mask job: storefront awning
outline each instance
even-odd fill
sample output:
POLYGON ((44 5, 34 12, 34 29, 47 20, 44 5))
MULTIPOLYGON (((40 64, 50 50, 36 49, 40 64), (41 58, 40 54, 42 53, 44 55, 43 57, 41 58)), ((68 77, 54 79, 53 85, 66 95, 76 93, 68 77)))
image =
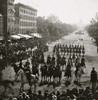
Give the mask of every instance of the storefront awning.
POLYGON ((22 37, 18 35, 11 35, 11 38, 16 39, 21 39, 22 37))
POLYGON ((3 36, 0 36, 0 41, 4 40, 3 39, 3 36))
POLYGON ((24 38, 28 39, 32 38, 32 36, 25 34, 17 34, 20 36, 24 38))
POLYGON ((43 36, 38 33, 32 33, 29 35, 31 35, 38 38, 43 38, 41 37, 43 36))

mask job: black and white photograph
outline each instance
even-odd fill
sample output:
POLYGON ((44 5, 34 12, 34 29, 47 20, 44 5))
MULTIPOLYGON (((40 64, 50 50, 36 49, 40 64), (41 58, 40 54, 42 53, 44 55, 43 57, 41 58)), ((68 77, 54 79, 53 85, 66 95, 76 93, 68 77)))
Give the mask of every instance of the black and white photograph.
POLYGON ((0 0, 0 100, 98 100, 98 0, 0 0))

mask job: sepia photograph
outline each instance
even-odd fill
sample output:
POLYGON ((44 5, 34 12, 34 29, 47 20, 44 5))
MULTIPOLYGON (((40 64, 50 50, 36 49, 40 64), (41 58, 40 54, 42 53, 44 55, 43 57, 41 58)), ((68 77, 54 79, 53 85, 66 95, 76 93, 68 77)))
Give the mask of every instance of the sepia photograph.
POLYGON ((0 0, 0 100, 98 100, 98 0, 0 0))

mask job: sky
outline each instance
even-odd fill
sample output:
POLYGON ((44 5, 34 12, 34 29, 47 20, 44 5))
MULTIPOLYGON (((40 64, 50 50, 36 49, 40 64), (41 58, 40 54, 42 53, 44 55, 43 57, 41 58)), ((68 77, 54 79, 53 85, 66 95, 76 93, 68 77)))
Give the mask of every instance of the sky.
POLYGON ((89 24, 90 20, 95 17, 96 13, 97 11, 98 13, 98 0, 15 0, 15 3, 18 3, 19 2, 30 6, 37 9, 38 10, 37 15, 39 16, 43 16, 48 17, 46 16, 54 15, 58 16, 59 19, 63 22, 71 24, 79 24, 81 23, 85 24, 89 24))

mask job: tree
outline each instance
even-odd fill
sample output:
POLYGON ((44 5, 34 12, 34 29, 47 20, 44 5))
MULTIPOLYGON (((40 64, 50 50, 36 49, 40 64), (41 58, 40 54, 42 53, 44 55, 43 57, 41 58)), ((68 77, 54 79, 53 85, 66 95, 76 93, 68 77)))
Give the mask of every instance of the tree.
POLYGON ((38 33, 40 33, 43 37, 44 39, 48 41, 48 40, 51 41, 49 40, 53 41, 62 37, 63 36, 76 30, 76 27, 73 27, 73 25, 68 25, 70 24, 63 23, 59 20, 57 16, 52 15, 46 18, 44 17, 38 17, 37 20, 37 29, 38 33))
POLYGON ((98 14, 97 12, 95 18, 92 18, 91 22, 90 20, 90 25, 87 26, 86 29, 91 36, 96 40, 96 44, 98 45, 98 14))

